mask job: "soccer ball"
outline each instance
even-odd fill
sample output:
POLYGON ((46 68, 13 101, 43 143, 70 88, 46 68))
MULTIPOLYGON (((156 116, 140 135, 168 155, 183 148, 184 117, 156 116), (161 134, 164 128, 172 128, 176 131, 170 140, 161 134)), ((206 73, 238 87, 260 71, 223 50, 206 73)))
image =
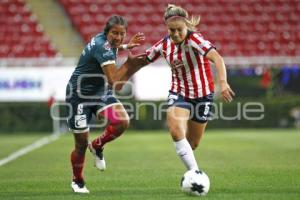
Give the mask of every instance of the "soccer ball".
POLYGON ((210 182, 208 177, 203 171, 195 170, 186 171, 181 180, 181 190, 188 194, 198 196, 203 196, 207 194, 209 190, 210 186, 210 182))

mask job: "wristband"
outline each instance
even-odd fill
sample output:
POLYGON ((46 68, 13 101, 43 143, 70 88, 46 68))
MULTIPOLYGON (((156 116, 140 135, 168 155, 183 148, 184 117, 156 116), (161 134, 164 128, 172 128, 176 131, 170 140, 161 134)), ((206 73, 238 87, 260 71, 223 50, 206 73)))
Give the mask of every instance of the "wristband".
POLYGON ((128 44, 125 44, 121 45, 122 49, 125 49, 123 50, 128 49, 128 44))

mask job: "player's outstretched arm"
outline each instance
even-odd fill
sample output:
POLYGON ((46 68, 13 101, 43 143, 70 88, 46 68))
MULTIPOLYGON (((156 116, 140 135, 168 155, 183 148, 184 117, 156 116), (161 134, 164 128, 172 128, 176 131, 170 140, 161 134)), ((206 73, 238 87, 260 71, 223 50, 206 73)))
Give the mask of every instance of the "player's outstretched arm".
POLYGON ((127 60, 126 61, 120 68, 117 68, 115 64, 110 64, 103 66, 103 70, 107 78, 108 83, 115 89, 118 90, 122 89, 123 85, 128 81, 131 76, 144 66, 148 64, 148 62, 145 54, 133 55, 130 53, 127 60))
MULTIPOLYGON (((129 78, 141 68, 146 65, 148 64, 148 62, 145 54, 133 55, 132 55, 130 51, 129 51, 129 55, 125 63, 119 68, 117 68, 114 64, 103 67, 103 70, 107 78, 108 82, 114 89, 119 90, 120 90, 129 78)), ((143 33, 139 32, 140 33, 135 34, 130 40, 128 44, 124 44, 119 46, 118 48, 122 50, 128 49, 132 49, 135 47, 139 46, 141 42, 145 40, 145 37, 143 33)))
POLYGON ((233 100, 233 96, 235 96, 235 94, 231 88, 227 81, 227 77, 225 64, 223 59, 219 53, 214 49, 212 49, 207 53, 206 57, 215 64, 215 65, 217 72, 217 77, 219 84, 222 97, 225 102, 230 102, 233 100))
POLYGON ((125 81, 129 80, 132 75, 133 75, 143 67, 149 64, 150 62, 146 59, 146 55, 145 53, 136 55, 132 55, 130 52, 129 55, 126 61, 122 66, 122 67, 126 68, 126 72, 122 78, 121 77, 121 81, 125 81))

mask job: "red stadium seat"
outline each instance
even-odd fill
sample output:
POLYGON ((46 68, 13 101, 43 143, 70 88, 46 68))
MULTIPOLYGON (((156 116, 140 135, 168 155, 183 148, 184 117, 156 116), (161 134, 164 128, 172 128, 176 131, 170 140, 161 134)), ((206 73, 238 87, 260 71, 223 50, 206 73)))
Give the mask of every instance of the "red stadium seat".
MULTIPOLYGON (((201 1, 193 0, 187 2, 184 0, 179 0, 175 3, 187 9, 191 14, 198 15, 202 17, 199 30, 204 33, 205 38, 209 39, 215 44, 221 47, 221 51, 223 55, 231 56, 235 55, 242 56, 267 55, 281 55, 296 56, 300 51, 300 37, 298 33, 300 25, 300 1, 296 0, 275 0, 271 1, 267 0, 254 0, 241 2, 236 1, 214 0, 216 1, 206 0, 201 1), (275 40, 278 44, 274 50, 273 46, 275 40), (287 48, 276 49, 278 45, 287 48), (280 36, 282 32, 284 35, 280 36)), ((113 14, 118 14, 126 17, 129 22, 128 37, 140 31, 145 32, 147 39, 140 52, 156 42, 167 32, 163 20, 163 13, 165 8, 169 1, 165 0, 145 0, 141 1, 127 0, 122 1, 92 0, 59 0, 70 17, 73 23, 86 42, 95 34, 101 30, 109 16, 113 14)))
POLYGON ((48 41, 39 40, 38 38, 44 35, 43 31, 38 24, 36 19, 29 9, 26 5, 25 0, 0 0, 0 35, 1 39, 0 48, 0 58, 7 57, 33 57, 40 56, 36 52, 30 49, 33 42, 45 42, 46 46, 41 45, 40 49, 37 51, 46 52, 45 56, 52 57, 56 55, 56 50, 52 49, 51 52, 47 52, 47 45, 51 44, 48 39, 48 41))

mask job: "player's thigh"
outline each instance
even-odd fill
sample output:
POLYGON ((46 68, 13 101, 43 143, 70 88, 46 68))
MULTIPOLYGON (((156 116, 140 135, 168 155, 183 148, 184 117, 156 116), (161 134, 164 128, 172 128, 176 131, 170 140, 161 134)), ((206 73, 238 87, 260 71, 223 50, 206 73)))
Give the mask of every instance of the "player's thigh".
POLYGON ((110 122, 114 123, 116 121, 129 121, 129 117, 124 107, 121 103, 115 103, 115 104, 105 107, 105 109, 104 109, 99 112, 98 113, 97 117, 100 119, 104 117, 105 118, 109 120, 110 122))
POLYGON ((115 102, 117 103, 110 104, 102 108, 97 111, 97 115, 98 119, 100 119, 105 118, 108 122, 109 123, 116 126, 121 131, 123 131, 129 127, 129 117, 124 107, 120 102, 115 102))
POLYGON ((205 131, 205 130, 207 123, 208 122, 201 123, 193 120, 189 120, 187 124, 187 130, 186 137, 190 144, 192 148, 192 149, 196 149, 199 144, 200 141, 205 131))
POLYGON ((97 105, 94 108, 94 112, 98 119, 102 119, 103 118, 107 119, 109 123, 113 124, 121 122, 125 123, 130 121, 127 113, 121 102, 114 96, 111 90, 109 90, 103 95, 102 95, 100 99, 96 100, 97 105))
POLYGON ((185 134, 187 130, 187 121, 189 120, 190 116, 190 112, 188 109, 180 107, 174 106, 172 106, 167 109, 167 124, 172 137, 174 141, 178 141, 184 138, 185 138, 185 134))

